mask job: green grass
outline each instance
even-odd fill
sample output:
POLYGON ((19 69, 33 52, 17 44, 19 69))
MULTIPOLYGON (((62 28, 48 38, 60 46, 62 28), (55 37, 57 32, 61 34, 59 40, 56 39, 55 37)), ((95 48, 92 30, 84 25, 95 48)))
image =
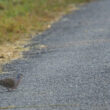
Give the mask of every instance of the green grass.
POLYGON ((25 39, 30 33, 37 32, 45 30, 49 22, 56 18, 57 17, 59 12, 66 11, 67 7, 71 4, 74 4, 81 3, 89 1, 90 0, 0 0, 0 43, 9 42, 13 43, 14 42, 21 39, 25 39))

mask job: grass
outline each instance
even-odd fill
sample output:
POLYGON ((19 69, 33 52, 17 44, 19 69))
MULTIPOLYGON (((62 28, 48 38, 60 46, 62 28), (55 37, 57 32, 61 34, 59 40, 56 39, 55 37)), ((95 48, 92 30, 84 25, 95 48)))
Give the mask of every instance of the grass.
POLYGON ((20 56, 19 53, 23 50, 21 44, 24 44, 26 40, 30 38, 30 35, 39 33, 46 29, 50 27, 50 23, 60 16, 62 12, 68 12, 68 9, 71 8, 75 8, 74 5, 75 4, 82 3, 90 1, 91 0, 0 0, 0 52, 0 63, 10 61, 11 59, 15 59, 19 57, 20 56))
POLYGON ((32 32, 36 32, 43 31, 51 20, 55 19, 58 13, 66 9, 70 4, 88 1, 89 0, 0 0, 0 43, 6 42, 10 42, 12 43, 22 38, 22 40, 25 36, 26 38, 25 34, 26 32, 26 35, 32 33, 32 32))

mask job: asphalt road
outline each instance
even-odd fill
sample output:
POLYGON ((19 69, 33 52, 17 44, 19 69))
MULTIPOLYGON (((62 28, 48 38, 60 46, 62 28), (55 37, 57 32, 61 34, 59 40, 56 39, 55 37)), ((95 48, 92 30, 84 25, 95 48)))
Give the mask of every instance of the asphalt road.
POLYGON ((110 108, 110 0, 102 0, 90 3, 83 6, 77 11, 65 16, 60 20, 52 25, 52 28, 46 31, 42 34, 34 38, 28 46, 32 49, 30 51, 24 54, 24 58, 16 60, 9 64, 5 65, 4 71, 15 71, 15 73, 23 73, 24 77, 17 90, 10 92, 6 92, 6 90, 0 87, 0 107, 8 107, 9 110, 109 110, 110 108), (36 48, 38 44, 46 45, 48 47, 40 51, 36 48))

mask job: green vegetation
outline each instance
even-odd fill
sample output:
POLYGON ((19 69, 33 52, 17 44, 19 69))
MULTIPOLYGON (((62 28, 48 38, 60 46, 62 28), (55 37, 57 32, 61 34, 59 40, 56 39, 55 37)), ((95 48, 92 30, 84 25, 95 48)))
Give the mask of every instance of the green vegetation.
POLYGON ((67 9, 67 8, 70 4, 89 1, 90 0, 0 0, 0 43, 7 42, 11 42, 11 43, 21 39, 21 38, 24 39, 28 35, 33 32, 37 32, 36 33, 45 29, 50 21, 51 21, 56 18, 57 15, 58 17, 58 13, 63 11, 67 9))

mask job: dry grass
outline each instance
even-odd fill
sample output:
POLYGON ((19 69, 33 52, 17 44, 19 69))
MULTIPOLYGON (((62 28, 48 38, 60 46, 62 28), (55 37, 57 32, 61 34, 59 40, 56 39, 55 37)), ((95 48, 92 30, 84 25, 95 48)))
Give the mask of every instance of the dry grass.
POLYGON ((63 14, 69 12, 74 9, 76 9, 75 4, 85 2, 90 0, 0 0, 0 64, 11 60, 12 59, 16 59, 20 57, 21 57, 20 52, 24 50, 22 46, 22 45, 28 43, 25 41, 27 41, 31 38, 30 35, 36 34, 43 31, 44 30, 51 27, 50 24, 58 18, 63 14))

